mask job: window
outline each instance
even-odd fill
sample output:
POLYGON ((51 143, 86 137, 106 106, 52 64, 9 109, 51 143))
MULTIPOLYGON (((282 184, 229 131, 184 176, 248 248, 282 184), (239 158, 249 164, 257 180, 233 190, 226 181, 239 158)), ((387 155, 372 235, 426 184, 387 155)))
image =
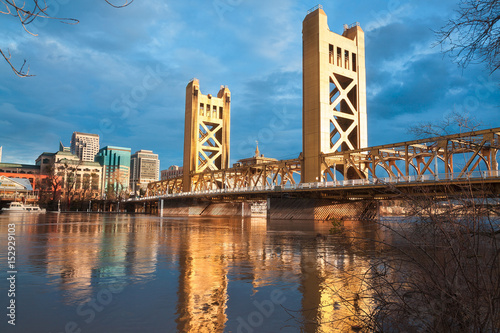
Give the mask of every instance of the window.
POLYGON ((199 112, 200 116, 204 116, 204 104, 202 103, 200 103, 200 107, 199 112))
POLYGON ((329 62, 330 64, 334 64, 334 47, 331 43, 329 46, 329 62))
POLYGON ((338 47, 337 48, 337 66, 342 66, 342 49, 338 47))
POLYGON ((354 53, 352 53, 352 69, 355 73, 357 70, 357 63, 356 54, 354 53))
POLYGON ((345 69, 350 69, 349 64, 349 51, 345 50, 344 56, 345 64, 345 69))

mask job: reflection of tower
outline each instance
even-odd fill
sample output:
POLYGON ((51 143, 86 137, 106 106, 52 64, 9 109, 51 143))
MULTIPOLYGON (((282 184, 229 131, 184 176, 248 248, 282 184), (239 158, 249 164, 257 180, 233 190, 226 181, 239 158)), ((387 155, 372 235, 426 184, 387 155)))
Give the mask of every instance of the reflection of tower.
MULTIPOLYGON (((228 250, 223 247, 213 248, 214 241, 206 242, 201 235, 184 234, 183 239, 185 243, 180 246, 184 249, 179 256, 179 280, 178 295, 179 295, 177 312, 178 316, 177 323, 177 331, 189 333, 210 333, 223 332, 227 320, 226 311, 228 297, 227 286, 227 263, 224 257, 228 250)), ((228 244, 228 239, 219 239, 220 244, 228 244)), ((218 237, 213 233, 211 237, 218 237)))
POLYGON ((230 90, 226 87, 222 85, 216 97, 201 94, 199 87, 199 81, 194 79, 186 86, 185 128, 183 178, 183 191, 191 191, 191 178, 193 173, 201 172, 207 170, 217 170, 229 168, 230 138, 230 90))
POLYGON ((313 182, 319 180, 325 168, 321 161, 321 154, 362 148, 367 146, 366 91, 364 33, 357 24, 350 27, 346 26, 342 35, 335 34, 329 30, 326 13, 319 7, 307 15, 303 22, 303 151, 302 182, 313 182))
POLYGON ((88 286, 92 283, 93 269, 97 264, 99 260, 99 253, 101 242, 102 226, 95 224, 88 225, 88 221, 81 221, 82 223, 58 224, 56 229, 50 231, 51 236, 45 246, 47 249, 47 274, 54 279, 60 284, 60 288, 67 291, 64 295, 66 303, 79 302, 91 296, 94 291, 88 286), (77 243, 74 239, 78 239, 77 243))
MULTIPOLYGON (((326 243, 319 241, 318 246, 314 251, 308 249, 302 251, 301 266, 301 284, 300 289, 303 295, 302 304, 305 332, 338 332, 351 331, 351 327, 360 326, 362 318, 373 311, 372 304, 366 300, 374 299, 369 289, 368 275, 370 264, 367 257, 359 256, 349 250, 345 251, 338 249, 326 247, 326 243)), ((363 244, 356 244, 357 248, 363 248, 363 244)), ((346 248, 347 244, 343 244, 343 248, 346 248)))

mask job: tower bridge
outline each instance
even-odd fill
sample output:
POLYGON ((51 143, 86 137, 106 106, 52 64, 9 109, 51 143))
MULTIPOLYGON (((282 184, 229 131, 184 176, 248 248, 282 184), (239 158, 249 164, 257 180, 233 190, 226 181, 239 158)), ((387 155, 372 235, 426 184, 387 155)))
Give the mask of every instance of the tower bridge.
POLYGON ((147 204, 163 213, 201 214, 209 209, 210 202, 222 202, 233 204, 232 208, 226 205, 225 211, 232 215, 236 211, 245 214, 245 204, 267 201, 267 209, 281 205, 277 200, 295 199, 282 206, 283 210, 292 210, 297 207, 312 211, 315 219, 318 211, 331 215, 337 207, 355 202, 363 215, 371 200, 396 197, 403 192, 431 192, 436 196, 466 183, 478 190, 497 197, 499 193, 498 153, 500 146, 500 128, 469 132, 372 147, 368 148, 364 33, 359 24, 345 26, 342 36, 329 30, 326 14, 320 5, 309 11, 303 22, 303 136, 302 153, 295 159, 277 161, 269 160, 229 167, 230 145, 230 114, 231 92, 223 85, 216 97, 201 94, 199 80, 192 79, 186 88, 185 132, 183 176, 149 184, 146 197, 134 199, 130 202, 147 204))

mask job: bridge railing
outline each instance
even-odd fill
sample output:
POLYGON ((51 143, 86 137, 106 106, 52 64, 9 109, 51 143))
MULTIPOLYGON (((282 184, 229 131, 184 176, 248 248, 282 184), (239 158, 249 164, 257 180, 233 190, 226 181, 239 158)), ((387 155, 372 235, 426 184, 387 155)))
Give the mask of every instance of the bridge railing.
POLYGON ((171 198, 197 196, 201 196, 213 194, 228 194, 254 192, 268 192, 272 191, 279 192, 285 190, 303 190, 325 188, 347 187, 366 186, 403 183, 434 182, 457 181, 496 178, 500 178, 500 170, 493 171, 474 171, 466 173, 451 173, 429 174, 417 176, 417 175, 408 176, 360 179, 342 180, 322 182, 303 183, 297 184, 288 184, 281 186, 275 185, 227 188, 228 189, 214 189, 190 192, 173 193, 156 196, 128 199, 128 201, 137 201, 158 199, 165 198, 171 198))

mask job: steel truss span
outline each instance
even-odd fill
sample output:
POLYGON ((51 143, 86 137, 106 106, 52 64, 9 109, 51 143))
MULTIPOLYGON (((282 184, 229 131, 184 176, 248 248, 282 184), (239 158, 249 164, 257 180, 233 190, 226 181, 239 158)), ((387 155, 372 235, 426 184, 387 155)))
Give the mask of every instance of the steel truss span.
MULTIPOLYGON (((195 173, 191 174, 193 193, 221 193, 256 190, 265 192, 283 188, 297 189, 336 186, 362 186, 375 183, 416 182, 429 180, 438 181, 462 180, 474 178, 499 178, 498 155, 500 147, 500 128, 484 130, 411 141, 347 151, 322 154, 321 159, 323 174, 316 182, 300 183, 302 160, 302 154, 296 159, 211 171, 195 173)), ((172 194, 189 194, 183 191, 183 179, 180 177, 148 184, 147 197, 157 197, 172 194)))

